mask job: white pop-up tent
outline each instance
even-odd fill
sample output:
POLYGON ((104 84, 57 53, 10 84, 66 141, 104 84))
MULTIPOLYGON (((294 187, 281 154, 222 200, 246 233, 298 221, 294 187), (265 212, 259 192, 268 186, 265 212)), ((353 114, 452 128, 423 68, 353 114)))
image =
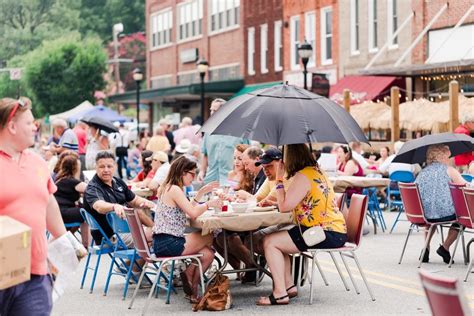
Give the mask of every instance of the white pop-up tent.
POLYGON ((61 113, 55 114, 50 116, 50 121, 52 121, 57 118, 61 118, 67 120, 72 116, 85 111, 94 107, 90 102, 86 100, 77 106, 67 111, 61 113))

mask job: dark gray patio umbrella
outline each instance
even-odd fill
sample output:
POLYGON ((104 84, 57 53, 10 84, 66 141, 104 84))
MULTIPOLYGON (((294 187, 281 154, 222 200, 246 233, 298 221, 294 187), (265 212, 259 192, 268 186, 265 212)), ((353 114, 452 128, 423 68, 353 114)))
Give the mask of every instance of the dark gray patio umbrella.
POLYGON ((451 133, 441 133, 439 134, 435 134, 423 136, 423 137, 406 142, 401 148, 397 155, 393 160, 393 162, 409 163, 411 164, 418 163, 422 163, 426 161, 426 156, 427 150, 430 145, 443 144, 449 146, 451 152, 451 156, 455 156, 467 152, 474 151, 474 139, 468 135, 451 133))
POLYGON ((326 98, 294 86, 282 84, 252 92, 232 99, 226 103, 213 115, 206 121, 200 131, 212 134, 237 136, 278 146, 289 144, 327 142, 347 143, 353 141, 369 143, 363 132, 351 115, 344 110, 340 105, 326 98))
POLYGON ((108 133, 118 132, 118 129, 109 121, 97 116, 87 116, 80 119, 82 121, 89 125, 91 125, 101 130, 103 130, 108 133))

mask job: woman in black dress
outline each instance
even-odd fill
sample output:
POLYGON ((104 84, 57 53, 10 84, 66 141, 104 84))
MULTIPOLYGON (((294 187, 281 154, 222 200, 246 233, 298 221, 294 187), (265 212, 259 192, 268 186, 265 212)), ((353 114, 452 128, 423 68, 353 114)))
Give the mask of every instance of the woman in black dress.
POLYGON ((69 155, 63 159, 59 167, 59 170, 56 176, 56 184, 58 189, 54 194, 59 205, 61 213, 64 223, 81 223, 80 227, 81 231, 82 242, 85 247, 88 247, 89 237, 89 228, 80 213, 81 206, 79 202, 80 197, 86 188, 86 183, 79 181, 81 167, 80 166, 80 160, 75 155, 69 155))

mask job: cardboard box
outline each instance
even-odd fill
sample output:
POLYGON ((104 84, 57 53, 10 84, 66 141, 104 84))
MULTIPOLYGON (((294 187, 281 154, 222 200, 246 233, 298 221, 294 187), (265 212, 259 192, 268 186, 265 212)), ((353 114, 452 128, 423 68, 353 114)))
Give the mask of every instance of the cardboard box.
POLYGON ((31 229, 30 227, 7 216, 0 216, 0 290, 7 288, 29 280, 30 279, 31 257, 31 229))

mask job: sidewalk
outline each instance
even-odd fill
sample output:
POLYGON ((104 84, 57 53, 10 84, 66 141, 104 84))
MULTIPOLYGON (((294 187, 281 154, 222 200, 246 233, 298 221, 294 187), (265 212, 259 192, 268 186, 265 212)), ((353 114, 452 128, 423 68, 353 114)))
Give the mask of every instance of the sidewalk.
MULTIPOLYGON (((372 301, 360 277, 356 276, 356 281, 359 287, 360 295, 356 294, 347 276, 345 276, 351 291, 346 291, 329 256, 323 253, 318 257, 329 282, 329 286, 325 286, 317 270, 315 271, 314 298, 313 305, 309 305, 309 284, 304 285, 297 299, 292 299, 290 304, 285 306, 257 307, 255 302, 259 296, 268 295, 271 291, 271 281, 267 276, 260 286, 242 285, 235 280, 235 276, 231 275, 231 291, 233 298, 233 308, 225 313, 231 315, 280 315, 284 314, 331 315, 427 315, 431 314, 429 307, 420 284, 417 269, 419 253, 422 247, 423 233, 413 233, 409 240, 402 264, 397 265, 408 228, 407 222, 399 222, 393 234, 381 233, 381 229, 374 237, 372 227, 369 235, 364 236, 361 247, 357 253, 376 298, 376 302, 372 301)), ((132 311, 127 308, 135 285, 130 286, 127 301, 122 301, 123 278, 116 276, 112 278, 108 295, 104 298, 103 291, 110 260, 103 258, 93 294, 89 294, 88 287, 91 277, 87 277, 85 289, 81 290, 79 288, 84 262, 82 262, 81 269, 75 276, 75 281, 60 300, 54 306, 53 315, 140 315, 148 290, 140 290, 132 311)), ((178 288, 178 294, 172 294, 170 306, 164 303, 164 295, 151 301, 148 314, 188 315, 192 313, 190 304, 184 297, 182 290, 178 288)), ((450 269, 434 251, 430 257, 430 263, 421 266, 430 272, 463 279, 467 267, 462 262, 462 252, 459 246, 455 258, 455 265, 450 269)), ((474 273, 466 283, 462 282, 469 306, 474 310, 474 273)), ((389 228, 395 217, 396 213, 383 212, 389 228)), ((441 237, 435 234, 431 247, 436 249, 441 237)), ((466 242, 472 237, 466 234, 466 242)), ((352 269, 356 267, 350 261, 352 269)), ((95 257, 90 261, 95 264, 95 257)))

